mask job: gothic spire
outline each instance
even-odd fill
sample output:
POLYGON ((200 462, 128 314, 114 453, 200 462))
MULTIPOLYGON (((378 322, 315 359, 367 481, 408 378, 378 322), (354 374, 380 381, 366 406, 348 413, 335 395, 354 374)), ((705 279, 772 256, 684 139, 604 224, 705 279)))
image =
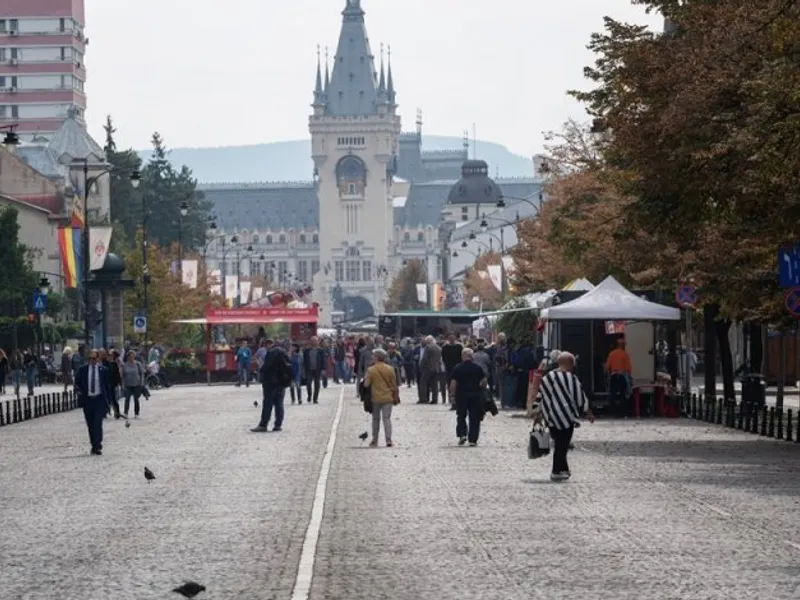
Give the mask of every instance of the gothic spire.
POLYGON ((314 105, 316 106, 324 104, 324 93, 322 81, 321 63, 320 56, 320 48, 321 47, 317 46, 317 62, 316 77, 314 93, 314 105))
POLYGON ((386 91, 386 82, 384 62, 384 49, 383 44, 381 44, 380 53, 380 74, 378 88, 378 92, 380 96, 384 95, 386 91))
POLYGON ((392 71, 391 62, 391 45, 388 48, 388 63, 387 86, 387 96, 388 100, 391 105, 395 105, 396 101, 396 95, 394 87, 392 71))
POLYGON ((326 45, 325 52, 325 68, 324 91, 327 97, 328 92, 330 84, 329 63, 329 55, 328 48, 326 45))

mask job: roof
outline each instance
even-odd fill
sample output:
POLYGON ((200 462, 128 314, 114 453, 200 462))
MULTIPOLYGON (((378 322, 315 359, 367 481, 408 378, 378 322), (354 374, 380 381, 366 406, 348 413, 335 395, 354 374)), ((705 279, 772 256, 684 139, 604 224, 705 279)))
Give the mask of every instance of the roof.
POLYGON ((342 13, 343 19, 337 51, 334 60, 334 65, 329 86, 326 91, 327 106, 326 114, 332 116, 363 116, 377 114, 379 101, 377 75, 365 25, 364 13, 360 0, 347 0, 345 8, 342 13))
MULTIPOLYGON (((508 226, 509 222, 515 222, 535 215, 537 210, 532 205, 525 201, 511 199, 509 196, 503 196, 508 203, 504 208, 500 209, 491 203, 487 205, 480 218, 471 221, 457 228, 452 234, 451 239, 454 241, 468 238, 471 233, 478 234, 482 232, 480 224, 485 216, 490 232, 508 226)), ((530 198, 537 206, 539 203, 538 196, 540 185, 535 183, 525 184, 513 184, 504 184, 504 190, 520 189, 531 192, 526 194, 517 192, 521 195, 513 194, 517 198, 530 198)))
POLYGON ((63 167, 59 162, 56 152, 44 144, 19 145, 14 151, 15 155, 22 160, 39 173, 49 178, 64 177, 65 175, 63 167))
POLYGON ((211 212, 215 215, 217 225, 224 231, 246 228, 252 231, 309 228, 319 228, 319 203, 316 190, 312 184, 299 185, 294 184, 285 187, 273 186, 215 186, 203 187, 204 196, 212 205, 211 212))
POLYGON ((105 152, 89 134, 85 126, 77 121, 71 113, 58 130, 52 137, 49 147, 55 154, 58 160, 62 162, 69 162, 87 159, 90 163, 105 163, 105 152))
POLYGON ((45 208, 4 194, 0 194, 0 201, 8 202, 22 207, 28 209, 43 213, 43 215, 51 215, 51 211, 45 208))
POLYGON ((496 204, 503 194, 500 188, 488 175, 488 164, 482 160, 467 160, 462 163, 461 177, 452 187, 448 195, 447 204, 496 204))

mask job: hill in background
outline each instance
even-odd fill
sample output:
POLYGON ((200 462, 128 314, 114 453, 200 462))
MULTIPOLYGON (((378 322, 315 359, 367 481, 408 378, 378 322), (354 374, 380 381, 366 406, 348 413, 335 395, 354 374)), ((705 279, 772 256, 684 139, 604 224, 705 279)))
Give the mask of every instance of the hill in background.
MULTIPOLYGON (((176 167, 187 165, 200 183, 235 182, 295 181, 310 181, 312 177, 311 145, 310 140, 299 140, 251 145, 208 148, 174 148, 168 156, 176 167)), ((478 140, 476 156, 489 164, 491 176, 510 177, 531 177, 533 172, 532 160, 515 154, 502 145, 478 140)), ((463 147, 463 138, 431 135, 423 137, 423 150, 457 150, 463 147)), ((151 151, 144 151, 139 154, 145 162, 149 159, 151 151)))

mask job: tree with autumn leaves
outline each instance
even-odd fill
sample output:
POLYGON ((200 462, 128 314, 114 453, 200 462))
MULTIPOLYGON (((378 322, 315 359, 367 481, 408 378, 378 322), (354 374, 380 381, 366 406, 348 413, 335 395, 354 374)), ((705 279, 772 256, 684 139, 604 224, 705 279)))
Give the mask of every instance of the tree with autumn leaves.
MULTIPOLYGON (((210 305, 221 305, 222 299, 208 294, 209 283, 206 279, 202 267, 198 273, 198 286, 193 289, 180 282, 179 273, 172 273, 171 266, 177 258, 177 248, 165 250, 153 243, 148 243, 147 265, 151 278, 147 287, 148 321, 149 338, 157 343, 174 342, 180 335, 182 325, 172 322, 176 320, 198 318, 202 316, 210 305)), ((136 244, 125 254, 126 276, 135 281, 135 286, 125 294, 125 312, 131 316, 141 312, 144 305, 144 291, 142 274, 143 262, 141 232, 136 235, 136 244)), ((133 337, 130 323, 126 323, 126 337, 133 337)))
POLYGON ((474 309, 492 310, 500 308, 503 303, 502 294, 492 282, 488 272, 488 266, 500 266, 501 257, 499 253, 493 252, 479 255, 471 268, 467 272, 463 282, 464 296, 467 305, 474 309))
MULTIPOLYGON (((520 246, 514 250, 521 287, 551 287, 577 275, 596 281, 611 273, 625 282, 672 290, 682 281, 694 281, 704 302, 707 343, 716 333, 721 345, 726 397, 732 392, 732 368, 726 335, 733 319, 782 327, 788 323, 776 275, 777 247, 800 238, 800 150, 797 143, 800 124, 800 3, 796 0, 726 0, 643 0, 637 2, 668 16, 671 26, 665 35, 606 18, 604 31, 592 36, 589 46, 598 59, 584 71, 595 87, 571 94, 585 104, 593 121, 589 128, 571 122, 560 136, 551 140, 552 176, 542 214, 520 225, 520 246)), ((706 349, 706 363, 714 363, 714 344, 706 349)))
POLYGON ((402 268, 395 276, 388 291, 384 309, 388 312, 395 312, 425 308, 426 304, 418 301, 417 284, 428 284, 425 267, 423 262, 417 259, 413 259, 406 262, 402 268))

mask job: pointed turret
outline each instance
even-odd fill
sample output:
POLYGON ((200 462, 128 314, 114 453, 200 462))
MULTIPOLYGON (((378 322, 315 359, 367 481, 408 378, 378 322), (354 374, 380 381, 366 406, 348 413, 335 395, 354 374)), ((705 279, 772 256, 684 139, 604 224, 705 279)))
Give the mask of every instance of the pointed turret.
POLYGON ((384 57, 383 44, 381 44, 380 61, 380 74, 379 79, 378 90, 379 96, 383 96, 386 91, 386 82, 384 61, 384 57))
POLYGON ((320 53, 319 45, 317 48, 317 64, 315 85, 314 94, 314 100, 312 106, 315 110, 315 114, 322 114, 324 111, 326 102, 322 79, 322 75, 320 53))
POLYGON ((324 88, 324 92, 326 96, 326 101, 329 90, 330 85, 329 62, 329 58, 328 49, 326 45, 325 52, 325 71, 324 88))
POLYGON ((387 86, 387 98, 390 105, 394 108, 396 107, 396 93, 394 87, 392 71, 391 62, 391 47, 389 47, 388 52, 388 63, 387 86))
POLYGON ((346 0, 341 30, 328 92, 327 114, 334 116, 367 116, 377 114, 379 105, 378 90, 378 80, 366 30, 364 17, 365 13, 362 9, 360 0, 346 0))

